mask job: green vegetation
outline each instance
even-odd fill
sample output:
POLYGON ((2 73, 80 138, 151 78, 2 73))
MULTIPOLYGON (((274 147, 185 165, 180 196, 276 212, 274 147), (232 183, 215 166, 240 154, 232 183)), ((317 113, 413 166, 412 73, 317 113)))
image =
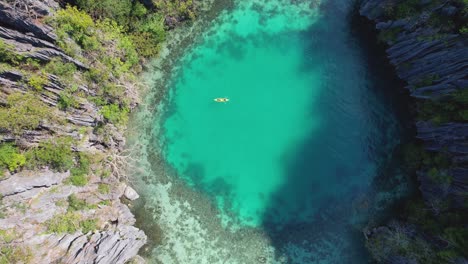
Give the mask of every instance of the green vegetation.
POLYGON ((393 27, 395 28, 391 28, 385 29, 380 31, 378 35, 378 41, 384 43, 395 41, 397 39, 398 35, 402 30, 402 28, 398 27, 393 27))
POLYGON ((2 143, 4 144, 0 144, 0 168, 6 168, 10 170, 10 171, 14 171, 25 164, 26 160, 25 156, 20 153, 16 147, 11 144, 10 144, 2 143))
MULTIPOLYGON (((117 1, 113 0, 103 0, 99 1, 87 0, 77 0, 77 5, 83 9, 86 12, 91 15, 94 19, 98 19, 102 20, 108 18, 106 19, 111 19, 117 22, 121 25, 129 24, 133 7, 132 0, 121 0, 117 1)), ((141 11, 141 4, 136 7, 136 12, 140 14, 145 11, 141 11)))
POLYGON ((98 191, 102 194, 108 194, 110 191, 110 186, 107 184, 99 184, 98 187, 98 191))
POLYGON ((78 199, 74 194, 73 194, 69 196, 67 200, 68 201, 69 207, 68 206, 69 211, 77 211, 82 210, 87 208, 87 204, 85 200, 78 199))
POLYGON ((13 51, 14 49, 14 47, 8 44, 7 44, 2 40, 0 40, 0 62, 4 63, 8 63, 14 65, 18 65, 19 63, 23 58, 23 57, 17 54, 13 51))
POLYGON ((76 55, 76 51, 74 45, 68 38, 69 37, 85 50, 92 50, 97 49, 99 44, 97 40, 97 36, 93 30, 95 24, 91 17, 84 12, 80 12, 77 8, 68 6, 66 9, 60 9, 51 20, 52 24, 55 26, 59 40, 58 45, 70 55, 76 55))
POLYGON ((80 216, 75 212, 69 211, 67 213, 55 216, 50 220, 46 223, 47 227, 47 231, 50 233, 73 233, 80 230, 85 234, 93 230, 97 229, 97 221, 93 219, 81 220, 80 216))
POLYGON ((0 128, 3 129, 9 130, 16 134, 20 134, 23 130, 34 129, 38 127, 42 120, 50 118, 52 110, 39 99, 32 94, 28 93, 24 94, 17 92, 18 93, 13 93, 8 96, 6 107, 0 107, 0 128))
POLYGON ((388 18, 397 19, 403 19, 414 15, 419 13, 422 7, 420 5, 420 1, 416 0, 406 0, 408 1, 399 2, 395 4, 391 2, 384 7, 385 13, 385 14, 388 18))
POLYGON ((67 202, 64 200, 58 200, 60 201, 56 201, 55 204, 56 206, 63 207, 67 206, 67 202))
MULTIPOLYGON (((107 121, 120 125, 125 125, 129 111, 127 106, 126 89, 128 82, 136 79, 135 75, 139 70, 138 63, 142 54, 138 54, 133 41, 135 35, 127 34, 125 29, 112 19, 114 15, 107 15, 98 16, 99 20, 94 21, 92 17, 74 7, 68 7, 57 12, 49 21, 57 30, 59 38, 59 44, 68 54, 73 55, 81 54, 84 60, 88 60, 91 69, 78 75, 72 73, 77 69, 73 66, 57 60, 48 64, 48 69, 61 78, 64 83, 71 83, 74 78, 85 82, 96 94, 92 97, 87 98, 99 106, 103 106, 102 112, 107 121)), ((59 98, 59 107, 63 110, 77 106, 75 97, 76 89, 63 92, 59 98)), ((157 50, 157 46, 142 43, 146 49, 150 47, 157 50)), ((95 4, 98 5, 110 3, 112 1, 101 2, 95 4)), ((151 51, 145 50, 147 54, 155 55, 151 51)), ((110 13, 112 8, 106 8, 110 13)), ((96 12, 101 9, 97 7, 96 12)))
POLYGON ((35 74, 31 76, 30 77, 28 81, 28 85, 35 89, 37 91, 42 91, 44 87, 48 82, 48 81, 47 77, 43 74, 35 74))
POLYGON ((0 246, 0 264, 22 263, 29 263, 32 258, 32 252, 30 248, 16 245, 7 244, 7 245, 0 246))
POLYGON ((138 1, 122 0, 124 1, 106 0, 102 1, 80 0, 77 3, 78 7, 90 14, 93 19, 102 21, 106 20, 110 20, 114 21, 121 26, 125 33, 129 35, 139 55, 143 57, 149 57, 156 56, 160 48, 160 44, 165 40, 165 27, 164 22, 166 17, 175 18, 183 20, 193 20, 195 17, 194 8, 194 4, 192 0, 155 1, 143 3, 138 1))
POLYGON ((69 207, 68 206, 68 211, 70 212, 82 210, 86 210, 93 209, 97 208, 97 206, 92 204, 88 204, 85 200, 77 198, 74 194, 71 194, 67 199, 69 207))
POLYGON ((27 263, 31 260, 32 256, 31 250, 27 247, 23 247, 12 243, 16 238, 15 234, 15 230, 0 230, 0 264, 21 263, 27 263))
POLYGON ((46 223, 48 232, 53 233, 72 233, 76 232, 79 228, 79 217, 76 213, 70 212, 67 213, 62 215, 57 215, 55 216, 50 220, 46 223))
POLYGON ((402 256, 417 263, 439 263, 434 261, 435 257, 434 251, 426 241, 419 237, 411 236, 401 227, 397 225, 388 232, 375 234, 366 242, 366 246, 375 260, 382 263, 386 263, 389 256, 402 256))
POLYGON ((399 18, 405 18, 413 15, 419 12, 420 8, 420 1, 416 0, 409 0, 402 2, 398 3, 398 4, 395 9, 394 17, 399 18))
POLYGON ((408 227, 401 227, 397 224, 393 224, 387 232, 382 232, 372 236, 366 243, 366 246, 377 261, 384 263, 389 256, 401 256, 416 263, 438 264, 441 263, 453 263, 460 256, 467 257, 466 249, 468 245, 468 229, 463 226, 463 219, 461 215, 452 213, 435 217, 429 213, 420 200, 419 202, 410 204, 407 210, 410 214, 408 220, 410 223, 423 224, 423 230, 419 230, 431 236, 436 237, 447 245, 438 247, 419 236, 405 229, 408 227))
MULTIPOLYGON (((468 4, 466 0, 448 0, 450 1, 435 0, 427 1, 411 0, 401 1, 397 2, 387 1, 384 5, 384 12, 387 19, 392 20, 407 19, 405 20, 411 19, 423 21, 433 28, 437 29, 438 33, 436 35, 443 33, 455 33, 466 34, 468 30, 466 26, 468 23, 468 4), (441 8, 441 6, 453 6, 458 9, 455 13, 449 16, 445 14, 441 8), (430 17, 421 17, 422 14, 426 14, 430 17)), ((429 38, 439 38, 436 36, 426 36, 429 38)))
POLYGON ((452 98, 456 103, 461 104, 467 105, 468 103, 468 89, 462 89, 464 90, 460 90, 452 94, 452 98))
POLYGON ((410 170, 415 170, 430 166, 435 166, 439 168, 444 169, 449 168, 450 164, 449 158, 442 153, 435 153, 426 151, 421 145, 413 144, 409 144, 404 147, 403 153, 405 164, 410 170))
POLYGON ((441 98, 437 100, 423 100, 417 102, 418 110, 418 119, 423 120, 431 120, 434 124, 438 125, 452 121, 459 122, 464 122, 468 121, 468 114, 466 110, 468 107, 468 89, 464 89, 451 94, 450 96, 441 98))
POLYGON ((14 230, 0 230, 0 243, 8 243, 12 242, 15 238, 14 230))
POLYGON ((85 186, 88 182, 87 175, 83 174, 72 174, 69 179, 69 183, 76 186, 85 186))
POLYGON ((122 108, 115 104, 110 104, 112 105, 106 105, 102 107, 101 112, 101 113, 105 119, 112 123, 117 124, 125 124, 128 119, 128 115, 129 111, 126 107, 122 108))
POLYGON ((93 219, 90 219, 82 221, 81 220, 80 225, 81 231, 85 234, 89 232, 93 231, 97 229, 97 220, 93 219))
MULTIPOLYGON (((125 127, 133 100, 138 94, 138 75, 142 69, 141 63, 147 58, 157 56, 168 29, 166 22, 172 27, 184 20, 193 20, 195 7, 192 0, 151 1, 129 0, 106 0, 98 1, 84 0, 68 1, 61 2, 76 4, 60 9, 40 23, 46 23, 53 27, 57 36, 56 45, 75 60, 84 63, 85 67, 75 65, 71 60, 56 57, 48 62, 27 58, 5 41, 0 40, 0 72, 11 71, 19 72, 24 77, 17 82, 25 88, 25 92, 12 87, 4 95, 8 95, 0 104, 0 130, 4 133, 13 134, 17 141, 10 143, 0 143, 0 173, 15 172, 25 167, 32 170, 43 167, 62 172, 71 171, 66 183, 78 186, 88 185, 89 173, 93 170, 104 179, 111 174, 98 157, 105 155, 99 152, 93 156, 77 151, 82 148, 81 141, 88 137, 65 137, 63 131, 78 131, 81 135, 91 133, 91 129, 106 143, 112 142, 115 129, 120 130, 125 127), (70 115, 67 111, 73 110, 73 115, 80 110, 88 111, 90 107, 87 103, 95 104, 105 120, 93 128, 85 128, 68 121, 70 115), (34 141, 29 138, 24 142, 21 137, 27 130, 40 130, 40 136, 33 135, 34 141), (58 94, 43 88, 56 83, 65 88, 58 94), (56 111, 54 107, 55 99, 59 109, 64 112, 56 111), (41 139, 47 134, 47 140, 41 139)), ((56 202, 57 206, 69 206, 66 213, 57 215, 45 223, 49 233, 71 233, 81 230, 84 234, 97 228, 97 219, 81 219, 78 211, 97 208, 72 194, 68 198, 56 202)), ((0 241, 0 263, 27 263, 31 256, 29 249, 17 246, 12 247, 0 241)), ((113 185, 100 183, 97 192, 108 195, 113 185)), ((23 213, 27 208, 27 203, 19 203, 12 206, 23 213)), ((105 206, 110 205, 111 201, 106 200, 98 203, 105 206)), ((0 218, 6 215, 6 211, 0 208, 0 218)), ((59 188, 51 188, 52 193, 59 188)))
POLYGON ((45 66, 44 71, 57 76, 58 76, 63 83, 67 84, 72 85, 74 75, 77 71, 75 64, 63 62, 60 58, 54 58, 45 66))
POLYGON ((409 201, 405 207, 404 216, 410 224, 414 224, 420 227, 422 232, 431 236, 436 237, 446 242, 446 246, 434 249, 435 256, 431 263, 446 263, 457 258, 459 256, 468 257, 468 252, 464 249, 468 248, 468 227, 465 226, 465 220, 468 215, 464 212, 448 211, 443 214, 435 215, 430 212, 427 208, 423 201, 416 199, 417 200, 409 201))
POLYGON ((59 46, 65 50, 70 55, 76 55, 80 48, 85 52, 85 55, 94 55, 89 58, 95 57, 97 61, 92 61, 91 63, 103 62, 107 69, 118 76, 123 72, 127 71, 138 62, 138 56, 129 37, 122 33, 125 31, 116 22, 106 19, 95 22, 89 15, 84 12, 80 11, 75 7, 68 6, 66 9, 60 9, 50 21, 52 25, 56 28, 59 39, 59 46), (69 36, 75 42, 71 44, 69 36), (73 47, 74 43, 78 43, 78 47, 73 47))
POLYGON ((82 186, 86 185, 88 181, 87 176, 89 172, 91 162, 87 154, 83 153, 74 153, 72 150, 72 146, 73 140, 68 137, 61 137, 54 140, 45 141, 40 143, 38 147, 30 150, 26 154, 27 166, 30 168, 36 168, 42 166, 49 166, 53 169, 60 171, 70 170, 71 175, 68 180, 69 183, 76 186, 82 186))
POLYGON ((444 171, 438 169, 434 167, 430 169, 427 174, 430 179, 434 182, 438 184, 451 184, 453 179, 451 179, 453 178, 444 171))
POLYGON ((174 0, 172 1, 153 1, 157 9, 161 10, 162 12, 163 13, 173 17, 177 17, 179 16, 186 19, 192 20, 196 17, 193 11, 194 9, 194 5, 192 0, 174 0))
POLYGON ((71 168, 74 164, 74 156, 72 152, 71 147, 72 142, 71 138, 65 137, 55 139, 40 143, 38 147, 29 151, 26 154, 28 166, 33 168, 46 165, 50 166, 54 169, 60 171, 65 171, 71 168))
POLYGON ((112 203, 108 200, 104 200, 100 202, 99 201, 99 205, 106 206, 110 206, 111 204, 112 203))
POLYGON ((429 75, 423 78, 416 84, 416 88, 418 88, 432 85, 433 83, 439 79, 440 79, 439 75, 435 74, 433 75, 429 75))
POLYGON ((34 59, 28 58, 25 60, 23 60, 19 66, 21 70, 26 71, 35 72, 40 70, 41 69, 41 65, 39 61, 34 59))
POLYGON ((78 107, 79 105, 77 101, 74 96, 70 93, 66 91, 62 92, 61 92, 58 99, 58 105, 59 109, 64 110, 66 110, 72 107, 78 107))
POLYGON ((70 171, 71 172, 70 183, 76 186, 82 186, 86 185, 88 181, 87 176, 89 172, 90 166, 90 160, 87 154, 83 153, 79 153, 78 155, 77 162, 77 166, 73 167, 70 171))
POLYGON ((101 177, 103 179, 104 179, 108 178, 111 174, 112 173, 108 170, 104 170, 103 172, 102 170, 101 177))

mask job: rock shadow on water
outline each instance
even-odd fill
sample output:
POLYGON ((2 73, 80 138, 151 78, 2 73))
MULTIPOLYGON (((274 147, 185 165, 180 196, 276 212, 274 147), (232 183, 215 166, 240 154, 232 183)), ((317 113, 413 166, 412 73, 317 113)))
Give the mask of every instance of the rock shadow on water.
MULTIPOLYGON (((323 260, 329 263, 371 263, 364 247, 365 241, 361 231, 370 219, 370 214, 383 214, 384 208, 372 208, 379 191, 388 191, 398 185, 405 184, 405 180, 397 181, 389 178, 401 172, 398 167, 400 162, 397 151, 398 145, 407 142, 410 137, 407 132, 409 121, 407 105, 407 95, 397 90, 403 86, 388 65, 382 46, 371 47, 376 41, 375 32, 366 28, 356 11, 350 12, 334 1, 328 1, 326 5, 322 6, 324 17, 321 21, 315 24, 304 34, 312 37, 317 36, 304 51, 304 56, 312 55, 311 49, 330 47, 322 51, 322 57, 304 61, 304 73, 321 58, 324 63, 337 56, 336 50, 345 50, 342 45, 350 45, 354 48, 358 49, 357 53, 366 69, 368 85, 362 92, 371 94, 377 98, 377 102, 389 108, 384 113, 389 112, 395 115, 397 125, 382 121, 382 110, 369 111, 366 121, 376 126, 378 131, 393 131, 391 135, 386 135, 377 141, 368 137, 363 144, 368 144, 367 157, 378 166, 370 179, 371 183, 364 187, 350 185, 348 189, 340 191, 340 187, 358 174, 364 172, 365 165, 330 162, 328 170, 318 163, 322 160, 323 150, 329 141, 336 140, 329 130, 321 128, 313 132, 298 148, 288 155, 290 162, 286 162, 285 171, 287 182, 276 191, 264 213, 262 227, 277 250, 278 257, 288 255, 288 263, 315 263, 323 260), (297 259, 287 251, 293 245, 303 246, 310 252, 297 259), (346 26, 346 39, 337 41, 332 28, 346 26), (279 216, 288 216, 283 223, 276 221, 279 216), (344 21, 336 21, 336 16, 345 16, 344 21), (323 175, 328 179, 317 179, 316 174, 323 175), (399 137, 398 142, 391 141, 392 137, 399 137)), ((322 103, 311 106, 311 112, 326 112, 328 105, 322 103)), ((345 81, 337 78, 335 83, 325 85, 332 87, 342 87, 345 81)), ((398 197, 394 198, 385 205, 389 207, 398 197)), ((353 155, 352 150, 344 155, 353 155)))

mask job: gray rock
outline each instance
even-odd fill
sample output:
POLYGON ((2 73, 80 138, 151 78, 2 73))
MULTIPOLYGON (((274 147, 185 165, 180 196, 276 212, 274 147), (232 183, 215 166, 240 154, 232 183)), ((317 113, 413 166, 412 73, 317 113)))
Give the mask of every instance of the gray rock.
MULTIPOLYGON (((391 21, 385 20, 384 10, 385 4, 400 4, 395 0, 363 0, 360 9, 360 13, 376 23, 378 29, 384 30, 398 26, 401 30, 396 38, 388 43, 387 53, 391 63, 395 66, 397 75, 409 84, 405 87, 410 90, 411 96, 421 100, 437 100, 459 90, 468 88, 468 76, 466 70, 468 66, 468 47, 466 37, 458 34, 441 33, 439 28, 431 28, 427 22, 428 13, 414 14, 414 16, 403 20, 391 21)), ((426 121, 418 121, 416 125, 418 138, 422 140, 426 149, 435 152, 442 152, 450 156, 454 165, 447 173, 454 175, 454 185, 449 186, 431 181, 427 175, 427 169, 419 172, 418 177, 421 183, 420 188, 425 199, 428 204, 433 204, 442 199, 451 199, 455 201, 451 206, 459 206, 459 201, 467 197, 460 194, 463 190, 468 189, 468 182, 462 178, 459 166, 465 169, 468 158, 468 123, 449 123, 437 125, 426 121)), ((455 7, 441 5, 432 8, 431 12, 438 12, 450 16, 457 12, 455 7)))
POLYGON ((5 40, 11 40, 15 41, 19 43, 26 43, 30 44, 35 47, 48 48, 56 49, 56 46, 50 42, 40 39, 36 37, 24 34, 17 31, 0 26, 0 38, 4 39, 5 40))
MULTIPOLYGON (((421 0, 421 4, 426 10, 422 12, 415 12, 409 17, 395 21, 389 20, 385 13, 385 9, 389 6, 395 6, 405 1, 399 0, 361 0, 360 14, 375 22, 378 30, 386 30, 397 27, 400 29, 396 37, 387 41, 388 47, 386 51, 391 64, 395 66, 397 75, 408 84, 406 88, 410 91, 411 96, 422 101, 450 100, 449 94, 468 88, 468 45, 467 38, 455 32, 448 33, 443 31, 441 26, 432 27, 433 23, 428 23, 433 13, 438 16, 451 17, 460 12, 457 8, 450 5, 450 1, 446 1, 434 6, 429 5, 434 1, 421 0)), ((439 214, 449 209, 466 208, 466 202, 468 198, 468 123, 457 123, 453 122, 437 125, 427 121, 416 122, 417 138, 423 141, 426 149, 431 152, 442 153, 451 159, 451 167, 446 169, 439 168, 438 173, 444 177, 431 177, 428 172, 430 168, 423 168, 417 172, 421 192, 427 207, 431 209, 433 213, 439 214)), ((381 263, 398 264, 412 264, 418 261, 391 250, 395 242, 391 239, 395 231, 411 239, 416 238, 425 241, 433 247, 441 249, 437 242, 417 230, 402 224, 402 226, 388 226, 376 228, 372 231, 365 234, 366 238, 376 236, 379 243, 388 243, 388 247, 384 246, 374 248, 381 263)), ((465 258, 453 262, 467 263, 465 258)))
MULTIPOLYGON (((39 38, 49 41, 54 41, 58 38, 51 27, 35 21, 32 19, 35 17, 18 8, 16 8, 5 2, 1 0, 0 5, 0 20, 2 24, 6 25, 11 28, 19 31, 25 33, 30 32, 39 38)), ((46 10, 42 13, 47 12, 46 10)))
POLYGON ((0 194, 4 197, 20 193, 25 192, 32 189, 37 188, 49 187, 53 185, 56 185, 69 176, 69 172, 62 173, 54 172, 47 170, 38 172, 36 171, 24 171, 13 175, 9 178, 1 182, 0 187, 0 194))
POLYGON ((10 29, 0 26, 0 38, 6 43, 14 47, 16 53, 20 54, 26 57, 42 61, 47 62, 51 60, 55 57, 61 57, 64 61, 75 64, 78 68, 83 69, 90 69, 81 62, 67 55, 59 48, 54 44, 48 41, 41 39, 37 37, 28 35, 27 32, 23 33, 10 29))
POLYGON ((448 152, 454 155, 459 156, 468 156, 468 124, 454 123, 448 123, 437 126, 430 122, 420 121, 416 123, 417 131, 417 137, 425 142, 426 149, 433 151, 448 152))
POLYGON ((451 179, 451 181, 442 184, 432 179, 428 175, 427 171, 425 172, 420 171, 418 174, 418 178, 420 182, 420 189, 422 192, 426 204, 435 211, 436 214, 441 213, 444 209, 448 209, 447 207, 441 208, 437 207, 438 203, 445 201, 451 201, 450 208, 466 208, 466 199, 468 199, 468 169, 464 168, 451 168, 445 172, 451 179))
POLYGON ((128 199, 133 201, 134 200, 138 199, 139 197, 138 193, 132 188, 129 186, 128 185, 125 189, 124 194, 124 196, 128 199))
POLYGON ((119 264, 125 263, 136 255, 137 255, 139 249, 145 244, 147 239, 145 234, 140 230, 132 226, 127 226, 123 225, 114 231, 106 231, 95 233, 88 240, 87 236, 79 236, 71 242, 66 255, 60 260, 64 263, 74 263, 119 264))
POLYGON ((455 15, 458 11, 458 9, 454 6, 449 5, 449 6, 444 7, 441 11, 442 14, 446 16, 450 16, 448 17, 455 15))
POLYGON ((22 80, 23 76, 20 72, 16 71, 12 70, 14 71, 5 71, 0 73, 0 78, 5 79, 7 79, 12 82, 17 82, 22 80))
MULTIPOLYGON (((146 242, 146 236, 142 231, 132 226, 135 222, 135 218, 128 207, 118 200, 126 191, 129 198, 134 199, 138 198, 138 194, 123 186, 106 195, 101 194, 96 190, 99 179, 94 175, 89 175, 90 184, 80 187, 63 184, 63 180, 68 177, 69 173, 58 173, 45 169, 37 172, 23 171, 9 176, 0 181, 0 193, 3 203, 4 217, 0 219, 0 230, 13 229, 18 236, 18 245, 26 246, 34 250, 31 263, 125 263, 136 256, 139 250, 146 242), (46 234, 45 222, 60 214, 67 213, 67 198, 74 193, 80 199, 84 199, 91 204, 96 204, 102 201, 110 201, 108 205, 75 212, 81 219, 95 219, 101 231, 85 234, 79 231, 73 234, 46 234)), ((52 28, 42 22, 44 17, 51 14, 58 6, 58 1, 50 0, 17 0, 14 7, 11 1, 0 1, 0 40, 14 47, 15 52, 27 58, 31 58, 46 62, 58 57, 67 62, 75 64, 79 69, 89 69, 85 64, 69 56, 56 45, 57 36, 52 28)), ((77 108, 54 112, 73 124, 59 124, 45 120, 36 130, 26 131, 19 137, 5 130, 0 131, 0 142, 14 141, 21 146, 37 146, 37 143, 49 139, 51 135, 63 135, 79 138, 80 136, 75 125, 92 127, 103 121, 98 109, 93 103, 83 102, 77 108)), ((121 149, 125 143, 125 139, 114 125, 106 124, 106 136, 97 136, 93 133, 83 136, 84 142, 75 148, 74 151, 87 151, 99 149, 106 151, 110 148, 121 149)), ((16 71, 2 71, 0 75, 0 104, 4 104, 7 96, 13 92, 23 92, 27 90, 28 76, 16 71)), ((48 75, 48 81, 40 95, 40 99, 51 106, 56 106, 58 97, 66 89, 57 76, 48 75)), ((89 95, 95 95, 95 90, 81 85, 79 89, 89 95)), ((108 178, 105 183, 114 183, 108 178)), ((136 257, 138 261, 143 259, 136 257)))

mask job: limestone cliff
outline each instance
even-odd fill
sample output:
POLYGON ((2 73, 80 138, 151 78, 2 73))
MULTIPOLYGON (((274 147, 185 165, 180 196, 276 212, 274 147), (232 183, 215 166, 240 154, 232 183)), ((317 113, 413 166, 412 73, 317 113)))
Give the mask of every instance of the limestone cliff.
MULTIPOLYGON (((466 1, 436 1, 362 0, 360 6, 360 14, 375 23, 380 40, 386 44, 386 53, 398 76, 407 83, 406 88, 414 99, 414 106, 416 111, 415 124, 417 131, 416 138, 422 142, 424 151, 411 153, 415 166, 420 193, 424 202, 425 210, 438 220, 431 225, 438 225, 443 217, 463 217, 468 207, 468 120, 468 55, 467 36, 468 10, 466 1)), ((457 232, 461 240, 451 245, 447 234, 451 225, 447 225, 442 235, 428 230, 436 230, 422 227, 429 224, 422 219, 412 221, 399 219, 386 227, 376 228, 366 234, 369 244, 381 243, 382 248, 371 245, 374 257, 381 263, 422 263, 422 256, 432 256, 432 260, 423 263, 466 263, 468 258, 459 255, 457 246, 466 242, 466 227, 461 226, 457 232), (405 240, 407 250, 398 250, 392 246, 405 240), (423 254, 425 250, 434 252, 423 254), (402 241, 398 239, 404 237, 402 241)))
MULTIPOLYGON (((87 177, 87 184, 74 185, 69 183, 70 171, 59 172, 45 166, 38 169, 13 170, 0 177, 0 207, 2 211, 0 218, 0 260, 20 263, 125 263, 136 256, 139 250, 146 242, 146 235, 140 230, 134 227, 135 220, 127 205, 121 202, 121 198, 127 201, 135 196, 126 197, 125 193, 133 193, 132 189, 125 184, 121 175, 116 173, 98 174, 103 169, 110 166, 116 166, 109 157, 117 157, 124 147, 123 129, 108 123, 103 125, 103 117, 97 105, 89 100, 80 99, 76 106, 63 111, 58 110, 57 105, 62 92, 69 88, 70 84, 63 83, 58 76, 47 73, 46 79, 36 96, 54 113, 54 118, 43 120, 37 128, 24 130, 18 133, 8 129, 0 129, 0 143, 14 142, 26 148, 36 146, 41 142, 64 136, 74 139, 78 143, 72 147, 75 153, 88 152, 93 158, 102 157, 97 165, 91 165, 91 171, 87 177), (105 133, 97 133, 95 128, 99 126, 105 126, 105 133), (71 227, 63 228, 62 223, 68 223, 71 227)), ((43 22, 60 7, 54 0, 31 0, 21 1, 5 0, 0 2, 0 41, 12 48, 11 52, 25 59, 30 58, 42 65, 58 57, 65 63, 75 64, 76 68, 85 71, 92 67, 86 63, 69 55, 56 44, 57 36, 55 29, 43 22)), ((25 72, 12 67, 0 69, 0 105, 4 106, 9 95, 16 93, 31 93, 31 89, 28 85, 31 77, 25 72)), ((88 96, 93 96, 94 90, 84 85, 79 85, 76 91, 88 96)), ((137 103, 135 98, 129 97, 133 105, 137 103)))

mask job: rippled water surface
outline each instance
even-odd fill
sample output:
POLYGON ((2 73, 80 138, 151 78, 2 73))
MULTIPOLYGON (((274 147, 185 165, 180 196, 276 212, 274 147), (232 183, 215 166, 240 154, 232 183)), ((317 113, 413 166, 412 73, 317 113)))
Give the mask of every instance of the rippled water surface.
MULTIPOLYGON (((372 181, 393 148, 399 141, 398 123, 383 95, 378 92, 384 84, 375 79, 363 52, 350 30, 351 1, 341 0, 306 1, 274 0, 238 1, 232 9, 224 11, 185 53, 168 83, 170 90, 162 119, 157 119, 155 126, 162 127, 157 136, 163 148, 162 152, 165 162, 176 172, 173 176, 185 183, 190 191, 200 193, 213 207, 209 213, 200 213, 202 209, 180 202, 184 209, 163 211, 161 216, 174 220, 160 220, 170 234, 172 226, 183 225, 185 232, 178 229, 154 255, 154 259, 164 263, 251 263, 266 261, 270 263, 365 263, 367 259, 363 250, 359 226, 367 217, 372 181), (204 240, 213 230, 193 214, 212 214, 218 223, 215 240, 220 244, 211 244, 204 240), (259 241, 259 252, 239 257, 234 252, 246 242, 259 241), (224 245, 223 234, 243 234, 224 245), (212 100, 218 97, 229 97, 229 103, 217 103, 212 100), (210 252, 212 246, 222 248, 215 254, 210 252), (250 238, 247 229, 256 234, 250 238)), ((160 195, 156 200, 160 204, 165 198, 160 195)), ((154 189, 154 193, 167 189, 160 187, 154 189)), ((171 203, 168 195, 166 203, 171 203)))

